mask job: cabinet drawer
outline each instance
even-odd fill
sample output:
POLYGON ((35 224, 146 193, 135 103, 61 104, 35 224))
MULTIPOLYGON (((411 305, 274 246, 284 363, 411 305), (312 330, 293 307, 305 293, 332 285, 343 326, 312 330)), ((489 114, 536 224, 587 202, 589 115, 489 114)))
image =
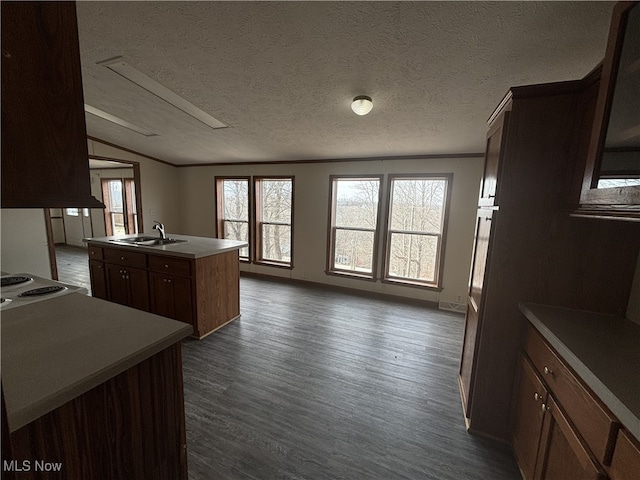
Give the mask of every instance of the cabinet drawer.
POLYGON ((103 255, 103 248, 91 245, 88 246, 88 251, 89 259, 92 260, 101 260, 104 258, 103 255))
POLYGON ((191 275, 191 260, 185 259, 162 256, 149 256, 149 267, 151 271, 161 272, 178 275, 189 276, 191 275))
POLYGON ((121 265, 142 268, 146 268, 146 256, 144 253, 132 252, 127 250, 113 249, 104 249, 104 258, 106 262, 121 265))
POLYGON ((530 327, 527 336, 525 349, 534 366, 549 389, 565 411, 570 419, 598 460, 605 465, 609 465, 617 431, 620 426, 613 414, 579 381, 534 328, 530 327))
POLYGON ((618 437, 612 459, 609 475, 611 480, 628 480, 637 479, 640 472, 640 446, 639 442, 632 440, 631 436, 626 431, 621 429, 618 433, 618 437))

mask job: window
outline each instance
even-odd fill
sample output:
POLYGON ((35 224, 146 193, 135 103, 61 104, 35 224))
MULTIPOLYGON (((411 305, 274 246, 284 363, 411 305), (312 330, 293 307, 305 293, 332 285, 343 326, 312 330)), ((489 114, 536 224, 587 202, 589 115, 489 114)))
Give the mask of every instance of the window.
POLYGON ((336 177, 332 176, 330 197, 331 202, 329 240, 328 271, 332 273, 345 274, 373 278, 375 274, 380 196, 380 187, 382 178, 378 176, 366 177, 336 177))
POLYGON ((135 185, 133 179, 121 179, 102 179, 103 201, 106 207, 104 211, 105 219, 105 228, 107 236, 138 233, 138 224, 137 205, 135 193, 135 185))
MULTIPOLYGON (((228 178, 216 177, 217 221, 217 237, 222 238, 243 241, 249 243, 250 233, 250 212, 249 208, 250 202, 249 194, 250 188, 249 189, 250 178, 228 178)), ((239 256, 241 260, 248 261, 250 253, 249 247, 243 247, 239 252, 239 256)))
POLYGON ((69 216, 79 216, 79 209, 77 208, 66 208, 66 214, 69 216))
POLYGON ((255 197, 256 250, 256 262, 267 263, 292 267, 292 229, 293 207, 293 177, 286 177, 260 178, 254 177, 255 197))
POLYGON ((404 176, 394 175, 390 177, 389 198, 389 211, 386 238, 385 272, 384 280, 434 287, 440 287, 440 276, 443 257, 444 234, 446 227, 448 208, 449 186, 452 175, 428 176, 404 176))

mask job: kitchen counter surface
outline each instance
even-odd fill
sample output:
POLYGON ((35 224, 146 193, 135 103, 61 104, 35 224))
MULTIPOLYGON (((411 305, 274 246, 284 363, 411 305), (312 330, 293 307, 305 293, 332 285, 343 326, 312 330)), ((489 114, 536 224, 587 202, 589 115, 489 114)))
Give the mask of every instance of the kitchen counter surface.
POLYGON ((154 232, 153 234, 137 234, 86 238, 84 241, 98 246, 111 248, 132 249, 143 252, 161 255, 168 255, 189 258, 201 258, 226 252, 239 249, 248 245, 248 243, 240 241, 214 238, 192 236, 173 234, 167 234, 167 238, 172 238, 187 241, 163 245, 154 246, 144 245, 125 245, 112 242, 115 240, 135 237, 144 235, 151 237, 158 237, 158 234, 154 232))
POLYGON ((72 293, 2 312, 1 320, 2 342, 1 355, 3 389, 10 431, 16 430, 168 347, 191 334, 193 326, 77 293, 72 293))
POLYGON ((640 326, 623 317, 529 303, 520 303, 520 309, 528 319, 582 379, 635 437, 640 440, 640 326))

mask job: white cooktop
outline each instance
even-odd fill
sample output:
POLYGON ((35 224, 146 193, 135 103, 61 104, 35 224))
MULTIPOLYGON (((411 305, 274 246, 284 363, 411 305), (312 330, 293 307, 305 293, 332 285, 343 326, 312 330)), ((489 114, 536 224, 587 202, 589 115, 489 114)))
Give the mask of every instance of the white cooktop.
POLYGON ((84 294, 88 294, 88 289, 40 277, 27 273, 17 273, 15 274, 8 274, 0 276, 0 280, 8 280, 18 277, 24 277, 27 281, 17 284, 4 286, 0 287, 0 297, 4 300, 0 304, 0 310, 6 310, 53 298, 75 292, 84 294))

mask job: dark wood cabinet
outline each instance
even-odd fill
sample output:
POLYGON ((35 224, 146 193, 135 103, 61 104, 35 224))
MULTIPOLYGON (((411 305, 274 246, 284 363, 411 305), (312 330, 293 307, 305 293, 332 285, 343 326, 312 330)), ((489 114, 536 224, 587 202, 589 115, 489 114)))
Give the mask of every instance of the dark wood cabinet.
POLYGON ((160 315, 187 323, 193 324, 192 290, 191 279, 177 276, 154 272, 150 272, 151 308, 151 312, 160 315))
POLYGON ((75 6, 75 2, 1 2, 2 40, 2 208, 23 207, 81 207, 104 208, 102 204, 91 195, 81 70, 75 6))
POLYGON ((546 388, 525 356, 520 356, 519 373, 514 394, 514 408, 512 432, 512 446, 524 479, 533 479, 543 424, 545 406, 548 401, 548 394, 546 388))
POLYGON ((637 45, 640 34, 640 4, 636 2, 618 2, 614 8, 605 57, 587 158, 582 180, 582 189, 578 214, 640 221, 640 114, 640 97, 637 93, 640 89, 640 50, 637 45))
POLYGON ((586 149, 581 146, 590 134, 584 131, 591 123, 595 102, 583 104, 597 79, 592 76, 583 80, 511 88, 490 118, 485 175, 481 187, 473 257, 471 266, 465 334, 459 373, 459 382, 465 417, 470 432, 508 441, 510 437, 508 416, 503 413, 509 411, 519 348, 525 326, 518 308, 518 302, 532 302, 623 315, 626 311, 640 246, 640 222, 601 222, 571 216, 571 194, 575 195, 576 175, 583 165, 586 149))
POLYGON ((538 480, 579 479, 584 480, 603 480, 607 477, 591 453, 586 446, 579 435, 572 426, 564 413, 551 395, 545 404, 540 407, 544 410, 544 421, 535 472, 533 479, 538 480))
POLYGON ((193 337, 202 338, 240 316, 238 249, 198 258, 188 258, 177 256, 146 253, 134 248, 110 248, 103 244, 97 244, 90 241, 88 245, 92 292, 94 296, 191 324, 194 330, 193 337))
POLYGON ((148 275, 146 271, 138 268, 128 267, 112 264, 105 264, 108 300, 127 306, 147 311, 149 310, 149 298, 148 275))
POLYGON ((618 433, 618 435, 609 474, 611 480, 636 480, 640 474, 640 442, 632 438, 630 434, 622 428, 618 433))

